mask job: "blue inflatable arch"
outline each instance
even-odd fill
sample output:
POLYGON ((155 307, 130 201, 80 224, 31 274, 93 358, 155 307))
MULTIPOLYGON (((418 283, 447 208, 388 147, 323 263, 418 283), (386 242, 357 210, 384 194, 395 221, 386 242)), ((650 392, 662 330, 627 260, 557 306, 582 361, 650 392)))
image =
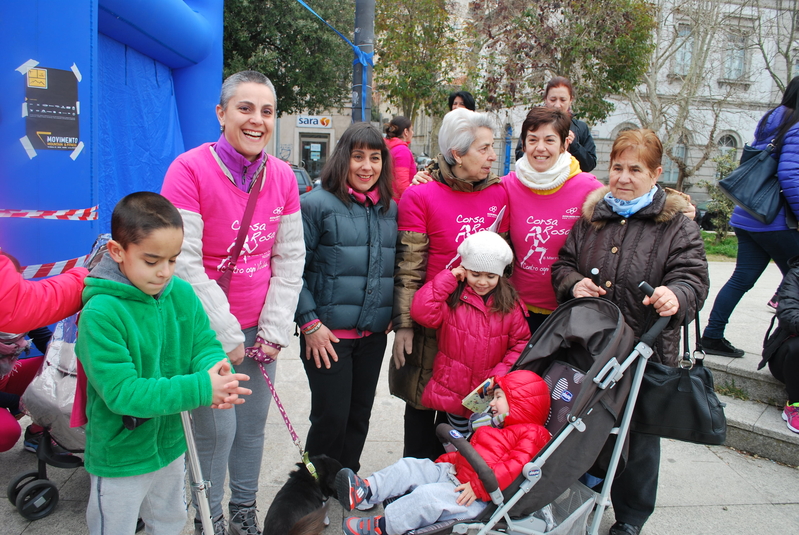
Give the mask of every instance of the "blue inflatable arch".
POLYGON ((35 212, 88 209, 97 206, 96 219, 88 219, 81 213, 59 215, 83 220, 42 219, 26 217, 0 217, 0 247, 17 257, 23 265, 47 264, 86 255, 98 233, 110 231, 110 215, 116 201, 127 193, 142 190, 158 191, 168 165, 180 152, 217 138, 219 129, 214 112, 222 80, 223 0, 70 0, 40 0, 33 2, 1 2, 0 15, 3 30, 0 34, 0 77, 2 84, 0 107, 0 215, 9 216, 11 211, 35 212))

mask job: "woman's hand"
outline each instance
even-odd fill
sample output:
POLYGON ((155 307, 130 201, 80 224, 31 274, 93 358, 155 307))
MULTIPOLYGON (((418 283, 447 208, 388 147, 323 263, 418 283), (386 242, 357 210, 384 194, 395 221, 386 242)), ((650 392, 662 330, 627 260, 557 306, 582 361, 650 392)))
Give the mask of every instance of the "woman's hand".
POLYGON ((568 148, 574 140, 576 136, 574 132, 570 130, 568 135, 565 141, 565 143, 564 147, 568 150, 568 148))
POLYGON ((425 171, 418 171, 414 176, 410 184, 411 185, 418 185, 426 183, 433 180, 432 176, 425 171))
POLYGON ((306 352, 305 356, 308 361, 313 357, 316 368, 322 368, 322 362, 327 370, 331 367, 331 359, 337 363, 338 358, 332 344, 340 341, 323 323, 316 331, 309 335, 304 334, 306 343, 306 352))
POLYGON ((652 305, 656 311, 661 316, 671 316, 676 314, 679 310, 679 302, 675 294, 666 286, 660 286, 655 288, 651 297, 647 296, 643 299, 643 305, 652 305))
POLYGON ((457 504, 465 507, 469 506, 476 501, 477 497, 474 491, 471 486, 470 481, 460 485, 453 490, 460 493, 456 500, 457 504))
POLYGON ((412 353, 414 332, 412 328, 400 328, 395 333, 395 338, 392 351, 392 356, 396 369, 400 369, 405 363, 405 355, 412 353))
POLYGON ((607 293, 605 289, 595 284, 590 278, 586 277, 576 283, 572 288, 572 294, 575 298, 590 297, 598 297, 606 294, 607 293))
POLYGON ((452 274, 455 276, 456 280, 460 282, 465 280, 466 279, 466 275, 467 273, 465 268, 461 265, 459 265, 451 270, 452 274))
POLYGON ((233 366, 236 366, 242 363, 245 355, 245 351, 244 344, 242 343, 228 353, 227 354, 228 358, 233 366))

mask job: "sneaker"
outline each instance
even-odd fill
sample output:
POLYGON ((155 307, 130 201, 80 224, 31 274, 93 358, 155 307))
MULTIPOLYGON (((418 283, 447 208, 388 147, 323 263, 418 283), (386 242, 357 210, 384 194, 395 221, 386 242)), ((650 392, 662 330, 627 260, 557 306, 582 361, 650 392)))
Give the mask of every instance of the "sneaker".
POLYGON ((639 535, 641 530, 640 526, 633 525, 616 521, 611 527, 609 531, 609 535, 639 535))
POLYGON ((338 495, 339 502, 346 511, 351 511, 368 498, 371 494, 368 483, 348 468, 342 468, 336 476, 335 485, 338 495))
POLYGON ((250 505, 244 505, 229 503, 229 511, 231 519, 229 526, 229 535, 263 535, 259 526, 257 516, 257 510, 255 502, 250 505))
MULTIPOLYGON (((40 442, 43 436, 43 431, 36 433, 31 431, 31 426, 28 426, 24 434, 23 445, 23 450, 33 453, 37 453, 40 442)), ((53 455, 69 455, 69 452, 60 446, 55 440, 51 438, 51 450, 53 455)))
POLYGON ((384 535, 384 530, 379 526, 384 523, 384 517, 382 516, 368 517, 351 517, 344 519, 342 527, 344 535, 384 535))
POLYGON ((776 310, 778 306, 779 302, 779 296, 776 292, 766 305, 776 310))
POLYGON ((704 350, 706 354, 722 356, 726 357, 739 358, 744 356, 744 351, 733 346, 729 341, 724 338, 716 339, 703 336, 701 342, 704 350))
POLYGON ((788 428, 795 433, 799 433, 799 402, 794 404, 786 404, 786 405, 782 413, 782 418, 786 423, 788 428))
MULTIPOLYGON (((217 519, 213 521, 213 535, 228 535, 227 527, 227 523, 224 515, 220 515, 217 519)), ((204 535, 201 521, 195 518, 194 522, 195 528, 194 535, 204 535)))

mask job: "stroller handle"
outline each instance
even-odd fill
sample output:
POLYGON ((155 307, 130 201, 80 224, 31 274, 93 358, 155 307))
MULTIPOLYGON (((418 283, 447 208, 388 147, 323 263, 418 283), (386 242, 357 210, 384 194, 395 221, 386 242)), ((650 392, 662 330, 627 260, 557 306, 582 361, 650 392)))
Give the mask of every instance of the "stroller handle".
POLYGON ((480 455, 462 434, 446 423, 442 423, 437 426, 436 431, 439 440, 443 443, 451 443, 458 451, 469 463, 476 472, 487 492, 495 503, 502 503, 503 498, 499 488, 497 479, 495 474, 480 455))
MULTIPOLYGON (((650 329, 641 336, 640 341, 650 347, 653 347, 655 341, 670 321, 672 317, 666 316, 661 316, 650 329)), ((654 292, 654 288, 650 284, 645 281, 641 281, 638 285, 640 289, 644 291, 647 296, 651 297, 654 292)))

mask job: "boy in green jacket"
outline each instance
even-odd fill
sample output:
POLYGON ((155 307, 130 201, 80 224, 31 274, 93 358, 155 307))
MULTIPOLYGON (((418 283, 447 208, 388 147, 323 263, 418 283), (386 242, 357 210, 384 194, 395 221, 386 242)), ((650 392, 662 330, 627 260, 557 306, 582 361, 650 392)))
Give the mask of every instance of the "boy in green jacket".
POLYGON ((179 413, 202 406, 225 409, 244 402, 239 396, 251 393, 238 383, 249 379, 248 375, 232 373, 231 366, 191 285, 172 275, 183 240, 182 220, 176 208, 165 198, 153 192, 137 192, 124 197, 114 208, 111 224, 112 235, 107 254, 86 279, 76 352, 88 379, 87 384, 85 466, 91 477, 91 491, 86 515, 91 535, 133 533, 140 515, 151 533, 181 533, 187 518, 184 486, 185 438, 179 413), (132 431, 123 427, 124 415, 150 419, 132 431))

